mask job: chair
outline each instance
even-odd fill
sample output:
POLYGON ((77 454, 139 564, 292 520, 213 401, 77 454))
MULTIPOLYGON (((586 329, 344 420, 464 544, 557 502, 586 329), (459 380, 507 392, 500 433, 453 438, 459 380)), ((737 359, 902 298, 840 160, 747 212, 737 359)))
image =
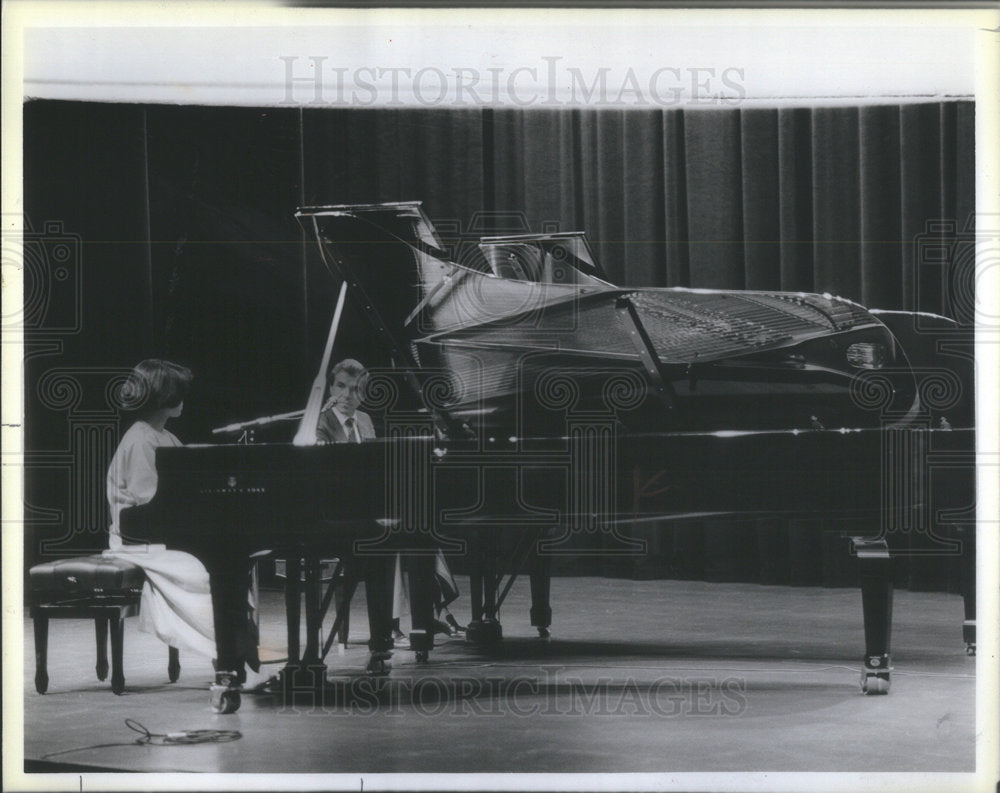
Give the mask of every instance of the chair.
MULTIPOLYGON (((116 694, 122 694, 125 686, 123 670, 123 636, 124 620, 139 613, 141 593, 145 577, 142 568, 125 560, 94 555, 57 560, 36 565, 29 570, 30 594, 30 613, 34 623, 34 638, 36 662, 35 687, 39 695, 47 692, 49 679, 47 672, 48 624, 50 619, 94 619, 97 649, 96 673, 99 680, 106 680, 108 672, 107 641, 110 626, 111 646, 111 689, 116 694)), ((177 680, 180 672, 179 653, 175 647, 169 647, 168 676, 171 683, 177 680)))

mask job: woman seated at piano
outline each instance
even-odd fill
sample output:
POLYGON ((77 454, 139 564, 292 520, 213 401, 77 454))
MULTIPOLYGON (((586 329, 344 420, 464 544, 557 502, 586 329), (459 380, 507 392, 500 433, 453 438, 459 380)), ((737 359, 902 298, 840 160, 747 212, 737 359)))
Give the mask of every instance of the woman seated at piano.
MULTIPOLYGON (((107 494, 111 509, 111 520, 108 555, 124 559, 141 567, 147 575, 141 598, 139 629, 153 634, 169 645, 210 658, 215 658, 214 618, 208 573, 200 561, 191 554, 167 549, 161 545, 123 545, 119 522, 121 510, 150 502, 156 493, 158 479, 155 464, 155 450, 159 447, 184 445, 165 426, 170 419, 180 416, 193 378, 190 369, 165 360, 148 359, 139 363, 130 374, 121 391, 121 403, 134 417, 134 421, 123 436, 112 459, 107 476, 107 494)), ((256 652, 254 647, 252 664, 256 666, 256 652)))

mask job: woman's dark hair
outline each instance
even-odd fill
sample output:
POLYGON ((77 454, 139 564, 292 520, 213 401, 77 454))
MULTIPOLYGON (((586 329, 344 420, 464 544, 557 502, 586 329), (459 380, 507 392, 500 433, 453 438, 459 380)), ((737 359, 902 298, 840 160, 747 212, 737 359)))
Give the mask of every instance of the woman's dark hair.
POLYGON ((135 366, 122 387, 120 394, 122 406, 127 410, 135 412, 137 418, 145 418, 162 409, 177 407, 187 396, 194 376, 189 368, 167 361, 158 359, 146 359, 135 366))

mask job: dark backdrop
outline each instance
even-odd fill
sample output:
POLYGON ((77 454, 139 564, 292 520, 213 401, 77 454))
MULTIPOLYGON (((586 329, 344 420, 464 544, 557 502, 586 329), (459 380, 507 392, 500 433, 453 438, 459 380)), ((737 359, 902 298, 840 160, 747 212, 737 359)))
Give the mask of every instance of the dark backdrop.
MULTIPOLYGON (((144 356, 167 357, 196 370, 196 388, 174 430, 186 441, 207 441, 215 425, 302 408, 320 356, 338 285, 326 273, 292 217, 297 205, 418 199, 460 257, 480 233, 586 229, 612 281, 629 286, 672 286, 829 291, 875 307, 960 314, 945 271, 918 263, 913 242, 929 230, 942 237, 963 229, 974 208, 974 104, 967 102, 826 108, 695 110, 583 110, 257 109, 29 101, 24 108, 25 252, 26 560, 104 546, 107 520, 103 475, 122 428, 108 386, 144 356)), ((657 533, 644 574, 826 584, 851 583, 853 573, 840 543, 780 525, 710 526, 688 524, 657 533)), ((350 307, 334 353, 377 363, 385 354, 350 307)), ((901 563, 900 582, 923 588, 952 587, 953 565, 901 563)), ((631 572, 607 562, 603 572, 631 572)))

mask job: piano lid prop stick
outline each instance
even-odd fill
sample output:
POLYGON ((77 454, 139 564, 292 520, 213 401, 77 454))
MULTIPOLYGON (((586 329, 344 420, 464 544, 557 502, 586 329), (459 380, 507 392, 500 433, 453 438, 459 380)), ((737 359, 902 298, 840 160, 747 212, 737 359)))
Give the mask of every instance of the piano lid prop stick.
POLYGON ((308 401, 293 442, 297 446, 316 445, 316 431, 326 389, 326 375, 339 325, 347 291, 347 281, 343 280, 320 367, 312 385, 308 401))

